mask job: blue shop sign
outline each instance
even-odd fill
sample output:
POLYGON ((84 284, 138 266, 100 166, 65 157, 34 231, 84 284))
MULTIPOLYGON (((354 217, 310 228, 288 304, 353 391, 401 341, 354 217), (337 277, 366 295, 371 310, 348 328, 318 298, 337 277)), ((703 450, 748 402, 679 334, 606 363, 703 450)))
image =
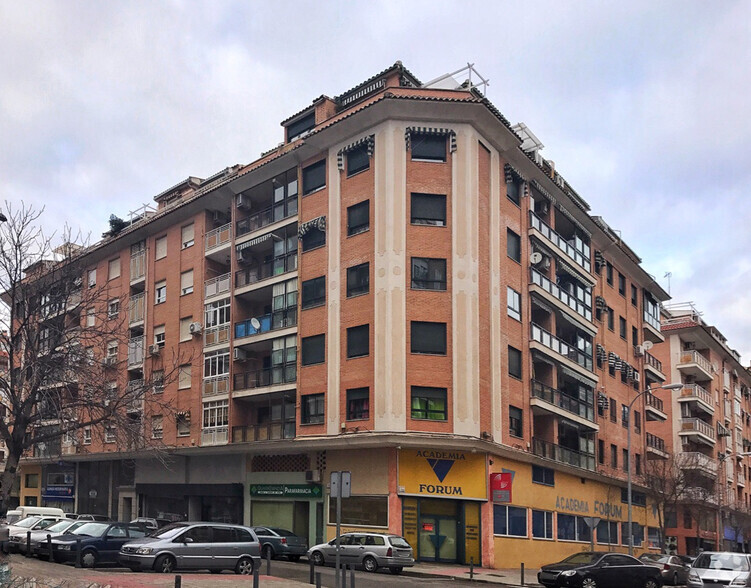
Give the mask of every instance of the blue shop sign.
POLYGON ((50 486, 46 486, 43 491, 42 496, 45 498, 70 499, 74 499, 74 489, 72 486, 62 485, 54 485, 50 486))

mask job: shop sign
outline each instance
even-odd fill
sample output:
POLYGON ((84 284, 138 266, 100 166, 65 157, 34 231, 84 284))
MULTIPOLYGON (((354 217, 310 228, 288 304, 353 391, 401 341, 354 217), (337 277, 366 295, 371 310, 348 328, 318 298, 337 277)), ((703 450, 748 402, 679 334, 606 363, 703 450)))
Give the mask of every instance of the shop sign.
POLYGON ((56 485, 49 485, 44 488, 42 495, 46 498, 72 498, 74 493, 74 489, 72 486, 56 485))
POLYGON ((250 487, 250 495, 258 497, 285 497, 308 498, 318 498, 322 497, 322 486, 319 484, 252 484, 250 487))
POLYGON ((476 500, 487 500, 486 454, 447 450, 425 449, 399 450, 399 485, 401 494, 476 500))
POLYGON ((490 480, 491 496, 493 504, 504 503, 512 503, 512 486, 513 474, 509 472, 504 473, 498 473, 490 474, 490 480))
POLYGON ((556 510, 582 514, 596 514, 606 518, 623 519, 623 509, 622 505, 595 500, 592 507, 589 501, 573 497, 556 496, 556 510))

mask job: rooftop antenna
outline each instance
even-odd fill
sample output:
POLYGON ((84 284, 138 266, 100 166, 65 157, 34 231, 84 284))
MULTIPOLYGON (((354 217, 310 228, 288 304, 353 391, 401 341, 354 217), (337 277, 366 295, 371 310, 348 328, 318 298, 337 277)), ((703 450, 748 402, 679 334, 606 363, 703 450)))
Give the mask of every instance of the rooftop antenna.
POLYGON ((671 295, 671 290, 670 281, 672 276, 672 272, 669 272, 669 271, 664 274, 664 278, 667 278, 668 282, 668 294, 671 295))

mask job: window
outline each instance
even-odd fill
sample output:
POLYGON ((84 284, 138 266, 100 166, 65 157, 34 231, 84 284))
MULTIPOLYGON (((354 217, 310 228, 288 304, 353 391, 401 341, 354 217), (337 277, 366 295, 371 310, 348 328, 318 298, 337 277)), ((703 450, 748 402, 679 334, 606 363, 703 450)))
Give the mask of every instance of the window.
POLYGON ((553 513, 546 511, 532 510, 532 534, 533 538, 544 539, 553 539, 553 513))
POLYGON ((621 406, 621 418, 622 426, 627 429, 629 422, 629 409, 627 405, 623 404, 621 406))
POLYGON ((163 415, 153 415, 152 418, 152 439, 161 439, 163 436, 163 415))
POLYGON ((656 527, 647 527, 647 539, 649 548, 660 548, 662 545, 660 534, 660 529, 656 527))
POLYGON ((626 287, 626 279, 624 275, 619 272, 618 273, 618 288, 619 294, 625 297, 626 287))
POLYGON ((225 376, 229 374, 230 366, 229 355, 229 351, 215 351, 217 352, 207 353, 204 356, 204 378, 212 378, 220 376, 225 376))
POLYGON ((606 262, 606 276, 607 282, 611 287, 613 284, 613 267, 611 263, 610 262, 606 262))
POLYGON ((92 269, 87 271, 87 283, 89 288, 92 288, 96 286, 96 269, 92 269))
POLYGON ((620 318, 619 316, 619 333, 621 338, 625 340, 627 337, 627 323, 625 318, 621 316, 620 318))
POLYGON ((95 326, 95 308, 91 307, 87 309, 86 316, 86 325, 87 327, 91 327, 95 326))
POLYGON ((155 394, 159 394, 163 393, 164 389, 164 370, 156 370, 152 372, 153 392, 155 394))
POLYGON ((83 444, 86 445, 90 445, 92 440, 91 428, 89 427, 84 427, 83 430, 83 444))
POLYGON ((158 260, 166 257, 167 253, 167 239, 166 235, 161 237, 160 237, 155 240, 155 259, 158 260))
POLYGON ((346 392, 346 415, 347 420, 363 420, 369 418, 369 387, 349 389, 346 392))
POLYGON ((308 195, 326 186, 326 160, 324 159, 302 169, 303 195, 308 195))
POLYGON ((642 475, 641 474, 641 455, 639 454, 635 454, 634 459, 634 464, 635 474, 638 476, 642 475))
POLYGON ((177 436, 179 437, 190 436, 190 414, 185 412, 177 414, 176 419, 177 436))
POLYGON ((287 133, 287 141, 290 142, 299 137, 311 129, 315 127, 315 112, 311 112, 311 113, 289 124, 286 129, 287 133))
POLYGON ((494 504, 493 509, 494 534, 498 535, 522 537, 527 537, 527 509, 518 507, 494 504))
POLYGON ((508 199, 512 201, 515 205, 520 205, 520 183, 516 178, 511 178, 511 180, 506 182, 507 194, 508 199))
MULTIPOLYGON (((637 522, 632 522, 633 540, 633 545, 638 547, 642 545, 644 534, 644 528, 637 522)), ((621 542, 624 546, 629 544, 628 535, 628 522, 622 522, 621 525, 621 542)))
POLYGON ((326 242, 326 233, 317 227, 314 226, 309 228, 307 232, 302 237, 302 251, 304 252, 324 246, 326 242))
POLYGON ((367 356, 369 353, 369 324, 347 328, 347 358, 353 358, 367 356))
POLYGON ((108 318, 113 319, 117 317, 119 313, 119 307, 120 303, 119 299, 113 299, 108 302, 108 318))
POLYGON ((108 266, 108 280, 111 280, 120 277, 120 258, 116 258, 109 261, 108 266))
POLYGON ((369 200, 367 200, 351 206, 347 208, 347 235, 350 236, 358 234, 368 230, 369 228, 369 200))
POLYGON ((166 281, 161 281, 155 284, 155 304, 160 304, 166 302, 166 281))
POLYGON ((364 263, 359 265, 347 268, 347 297, 355 296, 369 293, 369 263, 364 263))
MULTIPOLYGON (((632 490, 632 504, 637 506, 646 507, 646 494, 640 491, 632 490)), ((621 488, 621 502, 627 505, 628 499, 628 495, 627 488, 621 488)))
POLYGON ((181 273, 180 279, 181 283, 181 295, 189 294, 193 292, 193 271, 192 269, 185 272, 181 273))
POLYGON ((618 466, 618 458, 617 447, 615 444, 611 444, 610 448, 611 452, 611 468, 616 469, 618 466))
POLYGON ((180 319, 179 328, 179 340, 182 342, 186 341, 190 341, 192 337, 190 330, 190 325, 192 322, 192 316, 190 317, 185 317, 180 319))
POLYGON ((32 474, 25 474, 25 488, 39 488, 39 474, 34 473, 32 474))
POLYGON ((302 309, 310 308, 321 305, 325 303, 325 276, 320 277, 308 280, 302 282, 302 298, 301 305, 302 309))
POLYGON ((301 343, 301 363, 303 366, 323 363, 325 360, 325 334, 315 335, 316 336, 303 337, 301 343))
POLYGON ((605 461, 605 455, 604 442, 601 438, 598 441, 598 463, 602 465, 604 465, 605 461))
POLYGON ((347 178, 362 171, 369 169, 370 158, 368 150, 368 144, 364 142, 364 144, 356 148, 350 150, 346 153, 347 171, 347 178))
POLYGON ((178 377, 178 389, 186 389, 192 387, 192 368, 191 364, 186 364, 179 366, 178 377))
POLYGON ((555 472, 553 469, 540 466, 532 465, 532 480, 534 483, 551 486, 555 486, 555 472))
POLYGON ((515 378, 520 379, 522 378, 522 356, 521 351, 510 346, 508 348, 508 365, 509 375, 515 378))
POLYGON ((517 320, 521 321, 521 294, 510 287, 507 287, 507 315, 517 320))
POLYGON ((641 415, 639 411, 634 411, 634 428, 636 432, 641 432, 641 415))
POLYGON ((203 405, 203 429, 213 429, 227 427, 228 423, 228 400, 221 401, 205 402, 203 405))
POLYGON ((608 308, 607 310, 608 316, 608 329, 612 331, 614 331, 614 312, 612 308, 608 308))
POLYGON ((425 387, 412 386, 411 391, 411 419, 447 421, 447 392, 445 388, 425 387))
POLYGON ((629 468, 629 455, 627 450, 626 449, 622 449, 622 462, 623 472, 627 472, 629 468))
POLYGON ((435 161, 446 162, 446 135, 441 135, 421 133, 416 133, 412 132, 410 140, 411 156, 413 160, 435 161))
MULTIPOLYGON (((361 526, 388 527, 388 496, 351 496, 353 497, 341 499, 341 523, 349 525, 361 526)), ((329 500, 329 523, 334 524, 336 520, 336 500, 329 500)))
POLYGON ((411 193, 411 223, 419 225, 446 226, 446 195, 415 193, 411 193))
POLYGON ((154 326, 154 344, 160 348, 164 348, 166 339, 165 338, 165 325, 154 326))
POLYGON ((319 424, 324 422, 324 416, 325 394, 309 394, 301 397, 301 424, 319 424))
POLYGON ((523 437, 523 413, 522 409, 513 406, 509 406, 509 434, 515 437, 523 437))
POLYGON ((230 321, 230 299, 224 299, 222 300, 206 304, 204 308, 205 327, 208 328, 228 324, 230 321))
POLYGON ((446 336, 446 323, 411 321, 411 353, 446 355, 447 351, 446 336))
POLYGON ((611 398, 610 399, 610 420, 613 422, 617 422, 617 403, 615 399, 611 398))
POLYGON ((116 359, 118 354, 118 343, 115 339, 107 342, 106 357, 116 359))
POLYGON ((114 443, 116 440, 116 427, 113 425, 106 425, 105 430, 104 439, 105 443, 114 443))
POLYGON ((634 307, 638 305, 638 290, 636 286, 632 284, 631 287, 631 303, 634 307))
POLYGON ((416 289, 437 290, 445 291, 447 287, 446 282, 446 259, 411 257, 412 273, 412 288, 416 289))
POLYGON ((194 245, 194 224, 193 223, 183 226, 181 230, 182 249, 188 248, 194 245))
POLYGON ((600 520, 597 526, 597 544, 618 544, 618 522, 614 521, 600 520))
POLYGON ((635 346, 639 344, 638 334, 638 330, 636 327, 632 326, 632 344, 635 346))
POLYGON ((559 540, 574 541, 589 542, 591 538, 591 531, 583 517, 568 515, 561 513, 557 513, 558 530, 557 535, 559 540))
POLYGON ((507 228, 507 256, 515 261, 521 262, 521 239, 519 235, 507 228))

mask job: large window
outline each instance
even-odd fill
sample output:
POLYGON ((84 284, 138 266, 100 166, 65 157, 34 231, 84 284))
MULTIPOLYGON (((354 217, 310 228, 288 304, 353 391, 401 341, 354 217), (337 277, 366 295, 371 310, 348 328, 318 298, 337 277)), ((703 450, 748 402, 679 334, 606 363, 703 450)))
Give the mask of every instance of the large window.
POLYGON ((305 167, 302 172, 303 182, 303 195, 307 195, 325 186, 326 184, 326 161, 325 159, 305 167))
POLYGON ((305 252, 325 245, 326 241, 326 233, 317 227, 310 227, 306 233, 302 237, 302 251, 305 252))
MULTIPOLYGON (((353 497, 341 499, 341 523, 348 525, 363 526, 384 527, 388 527, 388 496, 351 496, 353 497)), ((329 523, 334 524, 336 521, 336 500, 329 500, 329 523)))
MULTIPOLYGON (((634 546, 639 547, 641 546, 644 538, 644 527, 636 522, 632 522, 633 536, 633 542, 634 546)), ((628 522, 621 522, 621 542, 624 546, 629 544, 628 537, 628 522)))
POLYGON ((230 367, 229 353, 226 351, 219 351, 217 352, 209 353, 205 354, 204 365, 204 378, 208 378, 217 376, 228 375, 230 367))
POLYGON ((600 520, 597 526, 597 544, 618 544, 618 522, 614 521, 600 520))
POLYGON ((521 321, 521 294, 510 287, 507 287, 507 315, 517 320, 521 321))
POLYGON ((369 388, 365 387, 361 388, 348 389, 346 392, 346 416, 347 420, 363 420, 369 418, 369 388))
POLYGON ((325 394, 309 394, 301 397, 301 423, 306 424, 319 424, 324 422, 325 398, 325 394))
POLYGON ((513 231, 507 228, 507 256, 515 261, 521 262, 521 240, 520 236, 513 231))
POLYGON ((369 324, 347 328, 347 358, 353 358, 367 356, 369 353, 369 324))
POLYGON ((522 378, 522 356, 521 351, 508 345, 508 365, 509 375, 515 378, 520 379, 522 378))
POLYGON ((301 347, 301 363, 303 366, 323 363, 325 360, 325 334, 318 335, 302 338, 301 347))
POLYGON ((367 200, 351 206, 347 208, 347 235, 350 236, 369 230, 369 200, 367 200))
POLYGON ((365 263, 347 268, 347 297, 350 297, 369 293, 369 263, 365 263))
POLYGON ((446 135, 442 135, 418 133, 411 133, 411 152, 413 160, 421 160, 446 162, 446 135))
POLYGON ((493 506, 494 530, 495 535, 522 537, 527 537, 527 509, 518 507, 497 504, 493 506))
POLYGON ((325 303, 325 276, 320 277, 304 281, 302 282, 302 299, 301 303, 302 309, 310 308, 321 305, 325 303))
POLYGON ((421 225, 446 226, 446 195, 415 193, 411 193, 411 223, 421 225))
POLYGON ((532 510, 532 537, 540 539, 553 539, 553 513, 548 511, 532 510))
POLYGON ((447 420, 447 392, 445 388, 424 387, 412 386, 411 391, 411 418, 425 420, 436 420, 443 421, 447 420))
POLYGON ((439 290, 446 290, 447 285, 446 276, 446 259, 412 257, 412 288, 418 289, 439 290))
POLYGON ((559 540, 589 542, 591 539, 591 531, 589 527, 586 523, 583 517, 557 513, 557 536, 559 540))
POLYGON ((361 144, 362 145, 347 152, 346 156, 347 168, 347 175, 348 177, 365 170, 369 169, 370 157, 368 151, 368 143, 361 144))
POLYGON ((446 355, 447 351, 446 334, 446 323, 432 322, 425 322, 411 321, 411 353, 425 354, 446 355))
POLYGON ((203 429, 226 427, 228 426, 228 400, 204 402, 203 405, 203 429))
POLYGON ((207 328, 227 324, 230 322, 230 301, 229 298, 210 303, 205 305, 205 327, 207 328))

